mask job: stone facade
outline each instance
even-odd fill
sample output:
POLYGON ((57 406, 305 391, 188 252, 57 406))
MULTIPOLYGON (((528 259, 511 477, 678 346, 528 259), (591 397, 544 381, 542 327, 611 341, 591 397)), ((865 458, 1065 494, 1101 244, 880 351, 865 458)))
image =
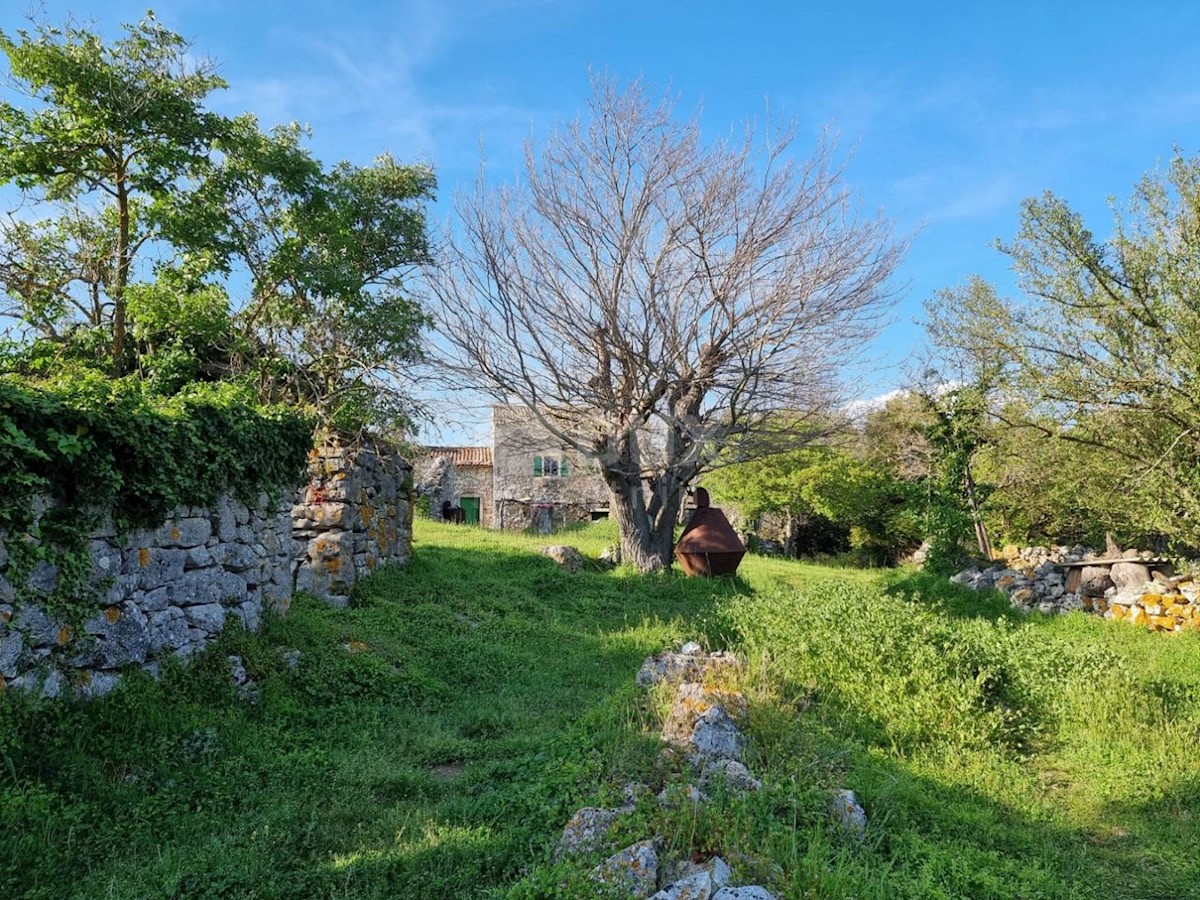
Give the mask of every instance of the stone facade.
MULTIPOLYGON (((135 666, 156 674, 159 661, 169 655, 185 658, 207 646, 230 622, 257 631, 266 611, 286 612, 294 590, 304 590, 344 607, 355 580, 383 563, 405 563, 411 554, 411 468, 395 454, 371 445, 353 450, 336 446, 314 451, 310 458, 310 483, 295 498, 290 489, 281 501, 262 494, 249 506, 227 495, 210 508, 180 507, 159 528, 118 535, 110 520, 91 533, 87 542, 96 611, 77 628, 50 613, 44 599, 55 590, 59 574, 50 564, 38 564, 21 590, 0 575, 0 689, 23 688, 51 697, 72 689, 83 697, 104 694, 118 683, 122 671, 135 666)), ((6 571, 8 557, 4 536, 0 535, 0 572, 6 571)))
MULTIPOLYGON (((35 569, 21 592, 0 577, 0 684, 34 690, 53 697, 69 686, 86 695, 106 693, 120 678, 119 670, 136 665, 155 673, 158 660, 169 654, 184 658, 203 648, 231 621, 256 631, 265 609, 286 610, 292 591, 291 502, 274 502, 264 493, 250 507, 227 495, 211 508, 179 507, 161 527, 118 536, 110 521, 92 532, 88 544, 97 612, 85 620, 78 634, 66 621, 52 616, 38 600, 55 590, 59 573, 44 563, 35 569)), ((0 563, 7 563, 7 553, 0 544, 0 563)))
POLYGON ((406 563, 411 553, 412 501, 412 468, 404 459, 382 446, 368 443, 355 448, 331 444, 310 454, 309 484, 302 489, 293 511, 294 587, 314 594, 337 606, 346 606, 355 581, 383 563, 406 563))
POLYGON ((495 527, 509 529, 530 529, 545 531, 590 519, 609 505, 609 491, 594 462, 567 448, 540 426, 527 408, 509 405, 498 405, 493 408, 493 491, 495 511, 495 527))
POLYGON ((430 447, 423 456, 414 462, 414 477, 419 486, 416 491, 422 496, 429 498, 429 516, 440 521, 443 501, 454 507, 468 506, 473 501, 477 504, 480 526, 495 527, 495 511, 493 487, 493 462, 492 449, 487 447, 430 447))

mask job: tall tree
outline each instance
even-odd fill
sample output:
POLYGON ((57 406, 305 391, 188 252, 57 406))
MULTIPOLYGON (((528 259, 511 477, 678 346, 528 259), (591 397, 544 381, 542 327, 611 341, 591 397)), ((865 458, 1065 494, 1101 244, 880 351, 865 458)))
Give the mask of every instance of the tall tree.
POLYGON ((1017 239, 1002 247, 1019 276, 1023 297, 1003 298, 979 278, 938 296, 930 307, 930 329, 940 345, 987 361, 1006 376, 1005 391, 1029 411, 1026 423, 1054 436, 1103 450, 1122 465, 1123 494, 1141 509, 1141 525, 1195 546, 1200 545, 1200 341, 1200 158, 1178 154, 1164 170, 1146 176, 1127 205, 1116 210, 1112 236, 1098 240, 1066 202, 1050 193, 1024 202, 1017 239))
POLYGON ((793 134, 750 128, 740 137, 706 143, 697 117, 678 120, 671 99, 653 100, 639 82, 623 89, 613 79, 596 78, 586 118, 556 127, 541 150, 527 144, 523 182, 494 190, 483 184, 459 202, 463 236, 448 241, 444 264, 432 277, 447 369, 455 382, 528 407, 563 444, 595 459, 608 486, 625 557, 644 571, 670 566, 674 524, 687 486, 719 460, 751 459, 813 436, 836 397, 836 371, 870 334, 889 297, 885 285, 902 254, 883 219, 859 217, 828 141, 802 162, 790 157, 793 134))
POLYGON ((140 24, 127 26, 125 36, 108 45, 94 33, 72 25, 60 30, 41 24, 34 33, 20 30, 15 38, 0 31, 0 47, 9 61, 8 97, 0 101, 0 183, 13 183, 30 198, 66 204, 65 215, 33 224, 12 220, 1 237, 6 252, 0 262, 0 281, 28 325, 52 334, 80 312, 87 326, 104 329, 113 371, 118 375, 126 369, 127 288, 134 273, 135 258, 168 217, 174 191, 206 169, 213 146, 223 131, 225 120, 203 108, 204 97, 224 84, 207 62, 196 62, 187 54, 187 44, 148 15, 140 24))

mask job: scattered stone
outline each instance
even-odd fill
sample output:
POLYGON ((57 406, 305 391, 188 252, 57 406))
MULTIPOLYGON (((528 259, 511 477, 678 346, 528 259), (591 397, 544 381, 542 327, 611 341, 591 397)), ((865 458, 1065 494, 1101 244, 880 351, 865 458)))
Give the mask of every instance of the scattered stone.
POLYGON ((251 703, 257 703, 259 696, 259 690, 257 684, 249 675, 240 655, 232 654, 227 657, 230 667, 230 674, 232 682, 237 692, 239 699, 251 703))
POLYGON ((725 887, 712 896, 711 900, 776 900, 775 895, 762 886, 746 886, 737 888, 725 887))
POLYGON ((680 860, 666 868, 666 875, 665 879, 668 883, 668 889, 677 883, 682 882, 702 872, 708 874, 711 885, 711 890, 715 891, 730 884, 733 874, 729 865, 720 857, 713 857, 703 863, 697 863, 689 859, 680 860))
POLYGON ((634 809, 641 798, 649 795, 650 789, 646 785, 639 782, 631 782, 624 785, 621 790, 622 799, 622 803, 620 807, 621 811, 630 811, 634 809))
POLYGON ((654 895, 650 900, 710 900, 713 889, 712 876, 708 871, 702 870, 676 881, 654 895))
POLYGON ((281 649, 279 652, 285 664, 289 670, 296 670, 299 666, 302 656, 302 652, 298 649, 281 649))
POLYGON ((688 642, 677 652, 669 651, 649 657, 644 662, 636 677, 637 684, 644 686, 649 686, 663 682, 702 682, 708 673, 727 667, 734 668, 741 666, 742 661, 736 654, 725 652, 705 654, 696 642, 688 642))
POLYGON ((622 553, 619 545, 612 545, 604 547, 599 556, 600 561, 609 565, 614 566, 620 565, 622 561, 622 553))
POLYGON ((761 780, 754 778, 745 765, 733 758, 719 758, 708 761, 703 768, 700 780, 701 789, 708 789, 712 783, 722 781, 732 790, 739 792, 746 792, 759 790, 762 785, 761 780))
POLYGON ((104 696, 113 691, 119 684, 121 680, 121 674, 114 672, 83 670, 77 681, 76 689, 79 696, 90 699, 104 696))
POLYGON ((556 564, 570 572, 575 573, 581 570, 584 564, 583 556, 577 548, 565 545, 550 545, 539 548, 539 553, 552 559, 556 564))
POLYGON ((567 856, 590 852, 602 847, 611 829, 622 814, 623 810, 592 807, 585 807, 576 812, 567 823, 560 838, 556 852, 557 856, 567 856))
POLYGON ((668 809, 680 808, 686 805, 695 805, 707 802, 708 798, 700 789, 689 784, 667 786, 658 794, 657 799, 662 806, 668 809))
POLYGON ((655 839, 641 841, 625 848, 607 859, 592 870, 591 876, 597 883, 628 892, 629 896, 636 898, 647 898, 657 890, 658 868, 658 858, 655 839))
POLYGON ((835 791, 829 806, 831 816, 841 831, 854 838, 863 838, 867 825, 867 818, 865 810, 861 805, 853 791, 845 789, 835 791))

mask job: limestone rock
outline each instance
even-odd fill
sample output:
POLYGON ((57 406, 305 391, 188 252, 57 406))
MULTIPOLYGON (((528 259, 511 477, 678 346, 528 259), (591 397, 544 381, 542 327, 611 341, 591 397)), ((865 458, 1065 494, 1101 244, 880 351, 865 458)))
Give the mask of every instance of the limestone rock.
POLYGON ((583 568, 584 560, 578 548, 566 545, 548 545, 540 548, 539 553, 550 558, 561 567, 572 573, 578 572, 583 568))
POLYGON ((10 632, 0 637, 0 677, 9 678, 15 677, 25 648, 24 636, 18 632, 10 632))
POLYGON ((258 686, 249 675, 242 659, 239 655, 231 654, 227 658, 230 668, 230 677, 240 699, 255 704, 259 698, 258 686))
POLYGON ((700 717, 714 708, 725 710, 732 708, 739 715, 743 715, 746 708, 745 698, 740 694, 724 691, 694 682, 685 682, 680 684, 663 729, 662 737, 666 742, 679 747, 687 747, 693 743, 694 733, 700 717))
POLYGON ((762 886, 746 886, 733 888, 727 887, 720 890, 712 896, 712 900, 776 900, 775 895, 762 886))
POLYGON ((736 654, 725 652, 704 653, 697 642, 688 642, 677 652, 669 651, 649 657, 645 660, 636 677, 637 684, 644 686, 650 686, 665 681, 702 682, 708 673, 725 667, 736 668, 743 663, 736 654))
POLYGON ((591 852, 602 847, 611 829, 622 814, 622 810, 593 807, 586 807, 577 811, 567 823, 560 838, 556 853, 560 856, 591 852))
POLYGON ((94 645, 83 650, 84 665, 97 665, 102 668, 113 669, 132 664, 140 664, 146 661, 152 643, 147 616, 134 604, 129 602, 120 605, 109 606, 85 623, 84 630, 95 639, 94 645))
POLYGON ((741 760, 745 740, 737 726, 723 706, 716 706, 699 715, 692 733, 691 744, 695 749, 694 762, 719 759, 741 760))
POLYGON ((762 785, 761 781, 753 777, 747 767, 735 759, 729 758, 716 758, 706 763, 702 771, 700 783, 702 789, 707 788, 713 783, 722 781, 732 790, 739 792, 746 792, 758 790, 762 785))
POLYGON ((120 682, 122 677, 119 673, 104 671, 85 671, 85 676, 77 686, 77 691, 80 696, 90 699, 104 696, 116 689, 120 682))
POLYGON ((729 865, 720 857, 714 857, 703 863, 697 863, 689 859, 683 859, 667 867, 664 878, 668 883, 667 890, 681 882, 685 882, 700 873, 708 874, 712 892, 728 886, 732 880, 733 874, 729 865))
POLYGON ((650 900, 710 900, 713 891, 712 876, 708 871, 702 870, 676 881, 654 895, 650 900))
POLYGON ((1111 566, 1111 578, 1118 590, 1123 593, 1133 589, 1151 580, 1150 570, 1148 566, 1140 563, 1116 563, 1111 566))
POLYGON ((854 838, 861 838, 865 833, 867 825, 867 817, 865 811, 852 790, 840 789, 835 791, 830 802, 830 814, 834 821, 842 832, 854 838))
POLYGON ((184 613, 188 623, 193 628, 214 635, 220 632, 224 626, 227 615, 226 609, 218 603, 211 603, 186 607, 184 613))
POLYGON ((659 864, 655 840, 645 840, 626 847, 594 868, 591 873, 592 879, 600 884, 624 891, 633 898, 647 898, 657 890, 658 868, 659 864))

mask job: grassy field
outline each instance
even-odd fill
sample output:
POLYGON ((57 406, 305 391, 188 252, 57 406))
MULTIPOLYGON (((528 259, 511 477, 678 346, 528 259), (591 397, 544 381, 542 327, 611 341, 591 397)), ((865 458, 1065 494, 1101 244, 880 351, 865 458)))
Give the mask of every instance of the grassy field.
MULTIPOLYGON (((670 855, 719 850, 751 879, 771 881, 780 896, 832 898, 1200 898, 1200 634, 1165 636, 1086 617, 1017 617, 1002 604, 914 574, 829 569, 751 557, 737 580, 707 581, 599 569, 569 575, 533 552, 541 539, 419 523, 413 564, 374 576, 345 611, 299 597, 287 620, 272 622, 262 636, 235 634, 187 669, 170 668, 159 683, 138 677, 108 698, 81 707, 0 696, 0 896, 53 898, 228 897, 593 897, 584 876, 599 857, 554 863, 553 848, 565 819, 579 806, 612 802, 626 780, 665 785, 655 734, 664 698, 637 690, 633 677, 645 655, 688 638, 745 652, 750 662, 738 685, 751 698, 749 764, 765 788, 749 797, 716 796, 701 808, 665 811, 644 800, 613 840, 664 834, 670 855), (826 820, 828 790, 855 789, 872 820, 862 845, 842 840, 826 820), (240 653, 261 691, 257 705, 238 700, 226 673, 229 653, 240 653), (301 650, 299 666, 291 670, 280 651, 301 650)), ((615 535, 602 523, 561 537, 594 557, 615 535)))

